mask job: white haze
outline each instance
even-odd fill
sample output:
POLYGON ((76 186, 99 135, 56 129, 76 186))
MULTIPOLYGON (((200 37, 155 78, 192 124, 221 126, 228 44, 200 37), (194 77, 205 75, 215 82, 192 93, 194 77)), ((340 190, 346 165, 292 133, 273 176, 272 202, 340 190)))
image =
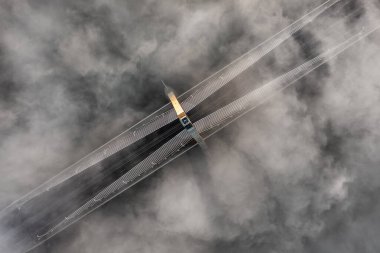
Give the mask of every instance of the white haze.
MULTIPOLYGON (((209 140, 209 166, 199 173, 187 155, 167 166, 157 175, 131 193, 126 193, 54 239, 32 252, 100 252, 105 253, 132 252, 183 253, 214 252, 364 252, 380 252, 380 207, 378 202, 380 191, 380 71, 380 34, 374 34, 295 85, 209 140)), ((273 0, 203 1, 191 0, 145 1, 98 0, 88 1, 0 0, 0 207, 4 207, 163 104, 165 100, 159 81, 163 78, 179 91, 184 91, 322 2, 309 0, 277 1, 273 0)), ((356 8, 366 5, 360 17, 348 19, 339 9, 332 10, 306 29, 305 42, 319 53, 366 25, 380 23, 379 1, 352 1, 349 6, 356 8), (326 26, 340 20, 330 34, 326 26)), ((310 49, 303 47, 293 38, 273 52, 270 59, 255 66, 243 81, 259 86, 261 80, 268 80, 310 58, 310 49)))

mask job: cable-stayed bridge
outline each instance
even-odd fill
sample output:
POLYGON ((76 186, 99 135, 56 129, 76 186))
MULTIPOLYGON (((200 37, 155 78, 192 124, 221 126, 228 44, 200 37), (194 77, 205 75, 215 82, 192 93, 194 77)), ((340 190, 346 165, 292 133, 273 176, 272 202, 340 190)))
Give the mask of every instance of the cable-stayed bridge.
MULTIPOLYGON (((168 103, 129 129, 94 151, 62 172, 12 204, 0 212, 0 226, 8 232, 0 236, 0 246, 1 252, 25 252, 37 246, 124 191, 150 175, 174 159, 197 145, 199 141, 187 130, 185 125, 179 120, 179 116, 172 104, 168 103)), ((179 102, 200 138, 206 139, 277 94, 301 78, 346 50, 378 29, 380 27, 364 27, 354 35, 346 36, 342 41, 321 54, 309 60, 304 63, 234 100, 226 102, 224 98, 215 98, 215 94, 220 90, 229 88, 231 81, 244 72, 269 53, 317 18, 332 6, 339 4, 345 4, 346 0, 328 0, 293 23, 260 44, 191 89, 178 97, 179 102), (211 99, 213 100, 205 111, 201 105, 211 99)))

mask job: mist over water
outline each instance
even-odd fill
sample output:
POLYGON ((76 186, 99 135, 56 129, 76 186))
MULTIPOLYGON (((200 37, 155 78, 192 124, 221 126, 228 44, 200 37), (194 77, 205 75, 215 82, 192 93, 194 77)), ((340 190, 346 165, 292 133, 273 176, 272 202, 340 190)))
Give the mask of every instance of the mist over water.
MULTIPOLYGON (((380 71, 380 35, 376 32, 337 58, 313 72, 282 93, 208 140, 209 149, 208 162, 194 162, 201 155, 195 150, 164 167, 161 171, 115 199, 33 251, 38 252, 166 252, 335 252, 380 252, 379 234, 380 148, 380 71)), ((0 208, 3 208, 167 102, 159 79, 164 80, 180 94, 324 1, 307 0, 277 1, 273 0, 203 1, 154 0, 132 1, 111 0, 75 1, 42 0, 16 1, 0 0, 0 208)), ((350 0, 335 6, 232 82, 238 93, 259 86, 315 56, 359 31, 363 27, 380 23, 380 3, 375 0, 350 0)))

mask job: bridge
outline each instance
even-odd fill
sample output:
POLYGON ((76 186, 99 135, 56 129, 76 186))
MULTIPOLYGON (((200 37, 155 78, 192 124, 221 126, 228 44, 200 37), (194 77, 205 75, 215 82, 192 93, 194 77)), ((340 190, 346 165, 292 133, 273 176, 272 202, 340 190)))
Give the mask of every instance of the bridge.
MULTIPOLYGON (((101 206, 161 168, 166 164, 199 144, 181 123, 171 103, 168 103, 138 123, 64 170, 59 174, 35 189, 0 212, 0 226, 6 229, 7 233, 0 235, 0 252, 25 252, 35 247, 101 206)), ((306 26, 331 7, 346 0, 328 0, 290 25, 258 45, 222 69, 178 97, 178 101, 195 129, 202 139, 206 140, 222 129, 262 104, 309 73, 343 52, 378 29, 380 27, 366 27, 353 36, 346 38, 340 43, 312 59, 231 101, 220 96, 221 90, 225 94, 234 89, 229 84, 238 76, 246 71, 262 58, 306 26)))

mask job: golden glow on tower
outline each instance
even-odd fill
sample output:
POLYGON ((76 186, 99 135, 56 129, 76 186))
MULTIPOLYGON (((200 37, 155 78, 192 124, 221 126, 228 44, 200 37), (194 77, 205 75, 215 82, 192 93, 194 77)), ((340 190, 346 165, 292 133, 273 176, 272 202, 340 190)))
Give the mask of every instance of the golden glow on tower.
POLYGON ((175 92, 171 92, 167 94, 174 108, 174 110, 175 110, 178 117, 181 118, 186 115, 185 114, 185 113, 182 107, 174 93, 175 92))

